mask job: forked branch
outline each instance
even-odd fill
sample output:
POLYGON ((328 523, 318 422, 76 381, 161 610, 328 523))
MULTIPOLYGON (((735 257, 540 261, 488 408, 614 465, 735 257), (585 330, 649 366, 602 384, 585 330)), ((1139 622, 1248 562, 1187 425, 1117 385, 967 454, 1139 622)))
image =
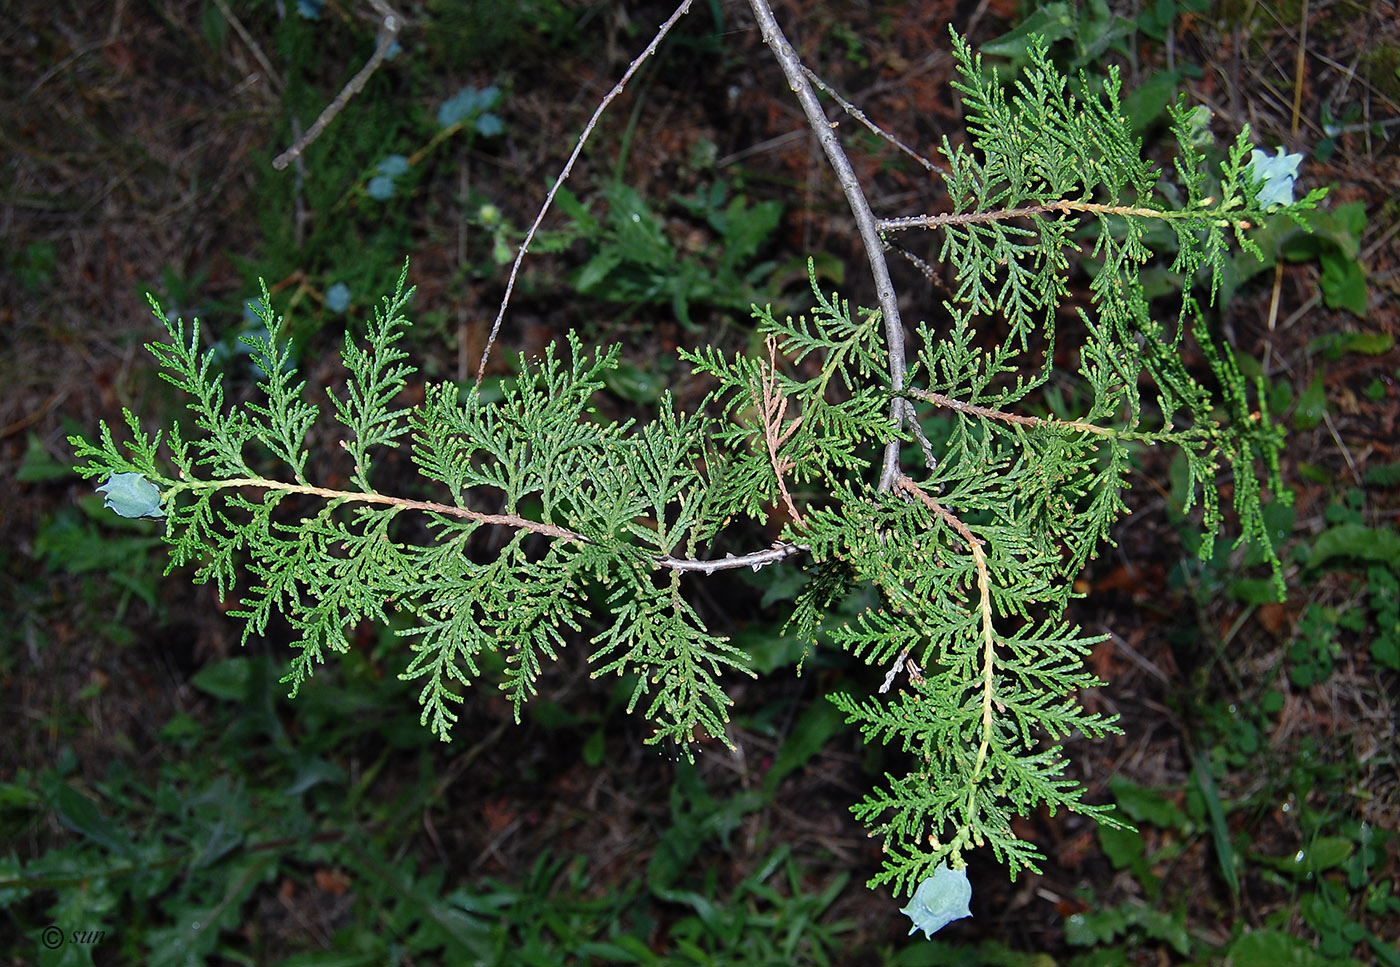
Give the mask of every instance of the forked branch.
POLYGON ((381 18, 375 51, 366 63, 322 112, 308 130, 296 139, 295 143, 272 161, 275 170, 283 170, 317 139, 349 102, 365 85, 369 79, 387 58, 401 28, 402 18, 393 11, 384 0, 371 0, 371 5, 381 18))
POLYGON ((893 432, 884 449, 879 489, 884 492, 891 488, 900 472, 898 431, 908 414, 907 403, 898 395, 904 387, 906 363, 903 325, 893 284, 891 280, 878 224, 860 183, 834 130, 835 124, 830 122, 817 99, 800 58, 779 27, 768 0, 750 0, 764 40, 773 52, 836 176, 853 214, 867 254, 885 327, 888 362, 892 390, 896 395, 891 404, 890 417, 893 432))

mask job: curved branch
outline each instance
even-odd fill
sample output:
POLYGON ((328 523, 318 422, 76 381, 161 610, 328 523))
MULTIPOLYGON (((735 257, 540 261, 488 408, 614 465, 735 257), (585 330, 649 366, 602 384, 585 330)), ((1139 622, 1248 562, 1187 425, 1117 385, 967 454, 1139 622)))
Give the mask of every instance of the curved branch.
POLYGON ((898 491, 911 495, 952 527, 968 545, 977 571, 978 605, 980 616, 983 656, 981 710, 982 737, 970 777, 967 807, 968 814, 973 814, 975 793, 989 752, 993 728, 993 708, 996 703, 995 674, 995 650, 997 641, 994 630, 990 580, 983 540, 975 536, 963 521, 945 508, 907 476, 899 475, 894 486, 898 491))
MULTIPOLYGON (((896 395, 903 391, 906 365, 903 327, 896 296, 886 260, 877 220, 830 121, 820 106, 799 56, 781 31, 768 0, 749 0, 759 24, 763 40, 771 49, 800 104, 841 186, 853 214, 866 251, 884 320, 891 385, 896 395)), ((879 488, 882 492, 890 489, 900 474, 898 460, 900 444, 897 433, 907 415, 904 405, 897 397, 891 404, 890 417, 892 428, 891 439, 885 444, 879 488)))
MULTIPOLYGON (((327 500, 348 503, 365 503, 428 512, 489 525, 510 527, 558 539, 593 545, 597 542, 583 534, 558 525, 536 521, 514 514, 490 514, 440 502, 415 500, 376 493, 344 491, 299 484, 291 484, 264 478, 251 477, 218 480, 178 482, 163 492, 162 500, 179 491, 194 492, 249 487, 289 494, 316 496, 327 500)), ((680 558, 669 555, 654 555, 655 566, 679 572, 696 571, 709 575, 717 571, 748 567, 756 571, 769 564, 775 563, 810 549, 807 545, 780 542, 767 549, 738 556, 730 554, 723 558, 708 560, 680 558)))
POLYGON ((322 112, 306 132, 296 139, 294 144, 272 161, 273 168, 280 171, 301 155, 304 150, 318 138, 355 95, 361 90, 387 57, 401 27, 401 18, 381 0, 371 4, 382 18, 374 53, 361 69, 322 112))

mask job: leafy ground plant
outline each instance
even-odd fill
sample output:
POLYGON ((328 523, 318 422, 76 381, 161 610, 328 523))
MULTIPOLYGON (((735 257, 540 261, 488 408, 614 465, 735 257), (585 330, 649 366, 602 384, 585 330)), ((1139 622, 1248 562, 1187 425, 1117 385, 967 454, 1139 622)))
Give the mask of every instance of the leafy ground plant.
MULTIPOLYGON (((192 424, 151 433, 128 411, 129 439, 72 437, 84 476, 101 479, 111 507, 125 516, 161 516, 173 563, 237 601, 247 640, 280 614, 294 630, 288 683, 294 693, 361 622, 404 617, 424 725, 446 740, 489 652, 505 658, 500 684, 519 716, 548 660, 587 639, 595 674, 632 676, 629 706, 653 723, 652 743, 677 742, 687 757, 706 739, 728 744, 724 674, 749 674, 749 655, 709 628, 683 592, 684 582, 727 568, 805 565, 810 577, 790 620, 804 639, 853 591, 874 588, 877 601, 834 633, 835 644, 873 668, 869 683, 853 679, 831 699, 869 740, 898 745, 912 762, 855 806, 856 815, 885 845, 885 867, 870 881, 914 897, 910 917, 928 933, 967 910, 966 855, 986 847, 1013 877, 1042 857, 1012 830, 1011 818, 1048 806, 1114 819, 1084 800, 1057 743, 1069 735, 1112 732, 1114 720, 1081 708, 1077 693, 1101 684, 1082 664, 1095 641, 1064 618, 1076 573, 1110 541, 1135 447, 1178 447, 1210 546, 1224 521, 1216 478, 1229 473, 1241 537, 1257 539, 1279 582, 1262 508, 1268 490, 1276 493, 1280 438, 1263 397, 1206 325, 1193 280, 1213 299, 1227 250, 1273 209, 1297 215, 1321 196, 1293 202, 1290 183, 1252 165, 1247 129, 1212 170, 1198 146, 1199 127, 1183 104, 1172 111, 1180 148, 1171 192, 1143 154, 1119 106, 1116 76, 1100 94, 1069 82, 1035 43, 1023 74, 1008 87, 954 37, 970 145, 944 144, 941 168, 952 210, 943 214, 875 220, 825 117, 814 125, 858 217, 880 293, 879 309, 857 310, 813 281, 811 315, 788 319, 754 309, 765 351, 753 358, 702 348, 681 357, 714 387, 691 413, 664 396, 648 423, 608 421, 592 405, 619 350, 553 345, 496 393, 449 383, 428 386, 420 403, 403 405, 413 370, 398 343, 409 328, 407 269, 359 339, 345 341, 346 390, 330 397, 343 464, 338 487, 313 480, 312 430, 322 427, 265 288, 256 309, 267 331, 246 341, 262 377, 258 399, 231 404, 198 329, 155 309, 168 338, 149 346, 170 382, 189 395, 192 424), (937 231, 954 286, 939 315, 917 326, 910 359, 879 236, 913 230, 937 231), (1169 228, 1185 293, 1165 317, 1141 288, 1151 226, 1169 228), (1052 374, 1079 383, 1085 412, 1055 418, 1033 415, 1052 374), (1070 271, 1092 265, 1091 298, 1068 337, 1056 330, 1070 271), (422 480, 407 492, 381 492, 383 452, 403 445, 422 480), (920 430, 921 409, 949 418, 951 432, 935 446, 920 430), (725 547, 771 523, 782 535, 770 548, 725 547), (921 467, 901 464, 901 444, 915 444, 921 467), (1206 363, 1197 373, 1183 361, 1188 342, 1206 363), (489 547, 474 538, 499 527, 505 539, 489 547), (1054 373, 1055 359, 1078 358, 1074 373, 1054 373)), ((765 3, 753 3, 760 25, 805 108, 820 114, 810 85, 765 3)))

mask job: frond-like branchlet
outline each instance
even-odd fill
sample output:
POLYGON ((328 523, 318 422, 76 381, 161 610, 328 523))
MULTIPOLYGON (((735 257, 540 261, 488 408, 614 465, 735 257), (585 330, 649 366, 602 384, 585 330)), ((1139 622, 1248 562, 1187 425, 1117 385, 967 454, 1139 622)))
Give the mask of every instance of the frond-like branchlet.
POLYGON ((393 400, 405 387, 407 378, 415 372, 415 368, 402 362, 409 355, 397 343, 411 325, 403 313, 414 295, 414 288, 404 292, 408 269, 406 262, 393 295, 384 298, 382 308, 375 308, 364 347, 347 332, 342 357, 348 375, 346 398, 333 398, 337 416, 351 434, 344 444, 354 462, 351 479, 361 491, 369 492, 370 449, 377 446, 397 447, 397 438, 408 431, 406 410, 394 407, 393 400))

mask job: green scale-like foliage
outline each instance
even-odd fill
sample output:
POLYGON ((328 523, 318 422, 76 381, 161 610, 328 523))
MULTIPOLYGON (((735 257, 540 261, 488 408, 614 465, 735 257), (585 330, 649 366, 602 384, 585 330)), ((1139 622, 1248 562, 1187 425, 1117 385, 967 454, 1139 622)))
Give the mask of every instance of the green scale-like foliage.
MULTIPOLYGON (((270 334, 249 343, 262 378, 259 400, 232 406, 194 327, 167 321, 169 340, 150 346, 168 380, 189 394, 193 427, 149 435, 128 411, 129 442, 118 445, 105 424, 95 441, 73 440, 86 477, 139 474, 157 488, 173 563, 237 599, 246 634, 262 634, 276 613, 293 627, 292 693, 359 622, 409 614, 407 678, 422 681, 423 722, 445 740, 486 652, 504 656, 502 687, 520 714, 546 663, 588 636, 595 673, 635 676, 630 706, 655 724, 650 742, 726 739, 725 674, 749 674, 747 655, 707 627, 681 588, 728 564, 716 542, 733 521, 783 515, 783 543, 739 562, 808 567, 811 580, 796 602, 790 627, 808 640, 844 595, 871 585, 881 602, 832 632, 833 644, 873 667, 871 683, 832 698, 869 739, 898 745, 913 761, 854 808, 887 849, 881 880, 907 893, 941 863, 961 867, 965 851, 987 844, 1014 875, 1041 855, 1012 831, 1012 817, 1043 807, 1100 814, 1066 772, 1060 741, 1114 731, 1113 719, 1084 711, 1077 695, 1099 684, 1082 661, 1096 640, 1064 619, 1075 575, 1104 545, 1122 513, 1134 446, 1180 447, 1211 537, 1223 522, 1216 478, 1228 472, 1242 534, 1268 543, 1259 508, 1281 440, 1227 347, 1214 341, 1189 290, 1198 275, 1213 298, 1228 243, 1263 218, 1243 132, 1214 174, 1191 141, 1189 113, 1178 108, 1177 196, 1166 195, 1119 112, 1116 78, 1098 95, 1076 97, 1037 47, 1025 75, 1008 90, 957 42, 971 142, 944 148, 951 213, 903 226, 937 230, 956 284, 938 319, 919 326, 902 412, 951 418, 938 444, 887 417, 893 401, 882 319, 814 288, 811 317, 781 319, 755 309, 765 355, 729 358, 708 347, 681 356, 714 386, 694 413, 678 413, 668 395, 647 424, 607 422, 591 405, 619 351, 586 351, 575 337, 520 367, 497 397, 447 383, 427 387, 421 403, 405 407, 406 273, 359 340, 345 340, 346 389, 332 400, 348 489, 310 483, 308 435, 318 421, 264 290, 259 309, 270 334), (1170 226, 1186 294, 1169 322, 1159 322, 1141 284, 1153 223, 1170 226), (1054 330, 1073 266, 1091 268, 1091 304, 1077 311, 1083 339, 1071 347, 1054 330), (894 435, 924 452, 922 470, 905 467, 883 491, 871 484, 877 450, 894 435), (408 497, 377 490, 376 459, 403 445, 422 480, 408 497), (1074 420, 1033 415, 1050 378, 1076 380, 1086 411, 1074 420), (1210 372, 1189 372, 1181 356, 1186 339, 1198 346, 1210 372), (1055 358, 1078 358, 1077 374, 1052 372, 1055 358), (506 529, 497 542, 472 541, 481 528, 506 529)), ((154 505, 129 484, 116 489, 144 514, 154 505)))

